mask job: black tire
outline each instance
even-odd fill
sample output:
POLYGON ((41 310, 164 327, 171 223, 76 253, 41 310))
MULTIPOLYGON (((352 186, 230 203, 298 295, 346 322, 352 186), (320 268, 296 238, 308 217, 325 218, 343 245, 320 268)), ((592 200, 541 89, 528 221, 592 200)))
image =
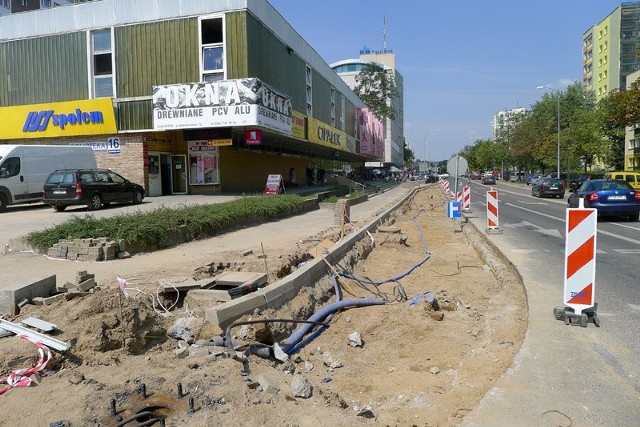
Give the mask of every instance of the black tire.
POLYGON ((558 196, 558 197, 562 199, 564 199, 565 194, 563 193, 558 196))
POLYGON ((133 201, 134 204, 141 204, 143 199, 143 195, 141 191, 140 190, 136 190, 134 194, 133 201))
POLYGON ((52 207, 56 212, 60 212, 64 211, 67 207, 67 205, 52 205, 52 207))
POLYGON ((8 204, 8 200, 7 196, 1 193, 0 194, 0 212, 4 212, 7 208, 8 204))
POLYGON ((632 221, 636 222, 640 220, 640 213, 634 213, 636 214, 629 215, 629 220, 632 221))
POLYGON ((102 199, 100 195, 98 194, 93 194, 90 199, 87 205, 89 210, 99 210, 102 206, 102 199))

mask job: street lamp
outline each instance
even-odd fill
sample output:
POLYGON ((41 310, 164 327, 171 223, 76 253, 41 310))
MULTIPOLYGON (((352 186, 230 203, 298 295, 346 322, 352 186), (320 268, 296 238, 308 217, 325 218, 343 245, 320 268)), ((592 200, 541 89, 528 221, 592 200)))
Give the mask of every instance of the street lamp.
MULTIPOLYGON (((430 170, 430 166, 428 162, 426 152, 427 154, 427 145, 428 145, 427 141, 427 137, 425 134, 424 139, 424 144, 423 161, 426 161, 426 167, 429 171, 430 170)), ((426 172, 426 171, 427 170, 423 171, 426 172)))
POLYGON ((560 173, 560 92, 551 88, 548 86, 537 86, 537 89, 548 89, 552 91, 552 93, 556 91, 557 103, 557 178, 561 180, 560 173))

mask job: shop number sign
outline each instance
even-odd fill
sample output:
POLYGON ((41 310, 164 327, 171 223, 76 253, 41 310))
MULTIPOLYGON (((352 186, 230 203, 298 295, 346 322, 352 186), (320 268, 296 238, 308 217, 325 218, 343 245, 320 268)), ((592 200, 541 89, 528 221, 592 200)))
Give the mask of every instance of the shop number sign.
POLYGON ((112 154, 120 154, 121 150, 120 145, 120 141, 118 137, 114 137, 112 138, 108 138, 107 143, 107 151, 112 154))

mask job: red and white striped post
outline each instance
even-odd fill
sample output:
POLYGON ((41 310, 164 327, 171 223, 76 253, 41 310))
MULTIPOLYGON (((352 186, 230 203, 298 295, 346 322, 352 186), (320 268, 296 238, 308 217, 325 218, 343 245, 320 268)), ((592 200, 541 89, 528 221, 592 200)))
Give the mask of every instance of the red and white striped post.
POLYGON ((498 230, 499 224, 498 199, 498 194, 497 190, 490 190, 486 192, 487 210, 487 225, 488 231, 494 231, 498 230))
POLYGON ((463 211, 468 212, 466 211, 470 211, 470 187, 468 186, 464 186, 463 189, 463 197, 462 201, 463 211))
POLYGON ((565 254, 564 285, 564 304, 573 309, 576 314, 582 313, 583 310, 594 307, 594 303, 597 225, 597 209, 569 208, 566 212, 566 231, 565 254))
POLYGON ((456 197, 456 201, 459 202, 460 202, 460 206, 462 206, 463 196, 463 191, 461 190, 459 191, 457 191, 456 197))

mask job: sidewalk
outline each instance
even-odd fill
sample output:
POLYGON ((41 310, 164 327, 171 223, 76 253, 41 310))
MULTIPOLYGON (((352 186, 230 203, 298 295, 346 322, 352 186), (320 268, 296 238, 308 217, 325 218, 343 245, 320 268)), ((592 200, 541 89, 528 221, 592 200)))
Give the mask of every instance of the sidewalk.
MULTIPOLYGON (((166 276, 168 271, 192 276, 195 269, 207 264, 220 253, 239 252, 252 248, 254 253, 259 253, 261 241, 268 252, 275 253, 280 249, 289 250, 299 242, 335 226, 334 212, 323 209, 316 209, 308 213, 226 233, 209 239, 187 243, 168 249, 151 253, 138 254, 129 259, 117 260, 105 262, 74 262, 49 258, 31 253, 11 252, 0 255, 0 269, 3 273, 0 288, 33 282, 38 278, 56 275, 57 283, 73 282, 78 271, 85 270, 94 275, 99 283, 116 283, 116 275, 130 277, 144 275, 155 280, 166 276)), ((351 222, 356 226, 370 220, 380 211, 401 199, 411 189, 397 186, 385 192, 377 194, 366 202, 350 207, 351 222)), ((218 197, 194 196, 171 196, 156 200, 158 205, 175 206, 182 204, 196 204, 227 201, 242 195, 226 195, 218 197)), ((324 187, 299 187, 293 190, 297 192, 317 191, 324 187)))

